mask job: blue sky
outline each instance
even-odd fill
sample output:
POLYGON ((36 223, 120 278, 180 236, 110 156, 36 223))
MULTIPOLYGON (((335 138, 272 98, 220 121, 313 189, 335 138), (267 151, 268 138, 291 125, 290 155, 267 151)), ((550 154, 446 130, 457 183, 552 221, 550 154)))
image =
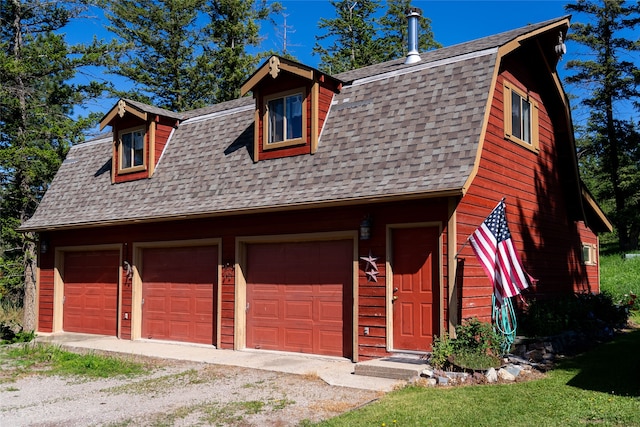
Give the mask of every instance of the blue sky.
MULTIPOLYGON (((567 1, 547 0, 528 1, 508 0, 488 1, 484 0, 444 1, 422 0, 413 0, 412 5, 423 10, 423 15, 431 19, 431 24, 436 40, 444 46, 448 46, 531 24, 566 15, 564 8, 567 1)), ((280 1, 286 9, 287 16, 287 26, 291 26, 294 33, 288 34, 288 44, 295 45, 288 48, 301 62, 314 67, 319 64, 319 57, 310 55, 315 42, 315 35, 321 34, 316 25, 320 17, 331 18, 335 16, 334 9, 327 0, 306 0, 288 1, 280 1)), ((265 49, 282 47, 282 41, 269 29, 268 39, 263 42, 265 49)), ((281 24, 281 18, 277 17, 281 24)))
MULTIPOLYGON (((444 46, 448 46, 535 23, 567 15, 565 5, 571 1, 543 0, 532 1, 506 0, 450 0, 446 1, 414 0, 413 6, 422 9, 423 15, 431 19, 431 25, 436 40, 444 46)), ((317 26, 320 17, 331 18, 335 16, 334 9, 327 0, 281 0, 280 3, 286 8, 288 33, 288 51, 304 64, 314 67, 318 66, 320 58, 311 53, 315 40, 315 36, 321 34, 317 26)), ((104 29, 105 21, 95 10, 88 13, 94 17, 76 22, 67 29, 68 40, 72 43, 89 43, 94 35, 101 39, 110 40, 113 36, 104 29)), ((260 50, 280 50, 282 46, 282 37, 277 34, 282 31, 282 16, 275 17, 279 28, 263 23, 261 32, 265 36, 260 50)), ((98 101, 85 107, 90 111, 106 112, 115 104, 115 99, 98 101)), ((567 46, 568 52, 558 66, 560 75, 564 75, 566 61, 576 56, 577 45, 568 41, 567 46)), ((579 21, 586 17, 574 16, 572 21, 579 21)), ((90 79, 95 76, 86 76, 90 79)))

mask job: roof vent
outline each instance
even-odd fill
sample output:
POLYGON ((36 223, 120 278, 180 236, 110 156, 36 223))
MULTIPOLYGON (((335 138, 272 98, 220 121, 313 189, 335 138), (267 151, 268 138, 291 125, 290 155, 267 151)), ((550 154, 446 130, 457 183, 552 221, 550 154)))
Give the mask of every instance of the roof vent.
POLYGON ((421 10, 417 8, 410 8, 406 11, 408 22, 408 53, 404 64, 413 64, 421 61, 418 49, 418 31, 419 19, 421 15, 421 10))

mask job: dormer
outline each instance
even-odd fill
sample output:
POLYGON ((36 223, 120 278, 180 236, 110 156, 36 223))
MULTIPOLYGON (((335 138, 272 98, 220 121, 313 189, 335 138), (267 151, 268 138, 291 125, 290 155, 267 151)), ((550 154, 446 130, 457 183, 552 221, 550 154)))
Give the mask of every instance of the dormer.
POLYGON ((113 131, 112 170, 111 177, 114 184, 152 177, 161 155, 173 131, 182 119, 183 115, 134 101, 121 98, 117 103, 103 118, 100 122, 100 129, 110 125, 113 131))
POLYGON ((334 95, 342 89, 342 82, 320 71, 278 56, 272 56, 242 85, 241 92, 243 96, 251 90, 255 101, 254 161, 308 154, 313 154, 317 151, 319 136, 327 116, 334 95))

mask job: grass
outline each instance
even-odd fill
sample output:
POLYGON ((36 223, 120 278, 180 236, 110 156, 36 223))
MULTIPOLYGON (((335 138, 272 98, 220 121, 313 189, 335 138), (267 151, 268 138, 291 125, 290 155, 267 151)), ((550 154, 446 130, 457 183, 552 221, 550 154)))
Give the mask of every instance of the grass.
POLYGON ((430 425, 445 426, 581 426, 585 425, 640 426, 640 372, 637 355, 640 350, 640 329, 619 336, 614 340, 580 356, 562 363, 541 380, 505 385, 490 385, 449 388, 435 388, 407 387, 388 394, 378 402, 319 424, 323 426, 402 426, 430 425))
MULTIPOLYGON (((411 386, 389 393, 375 403, 318 424, 320 426, 429 426, 529 426, 533 425, 566 427, 592 425, 615 426, 640 426, 640 326, 630 331, 619 335, 614 340, 601 345, 582 355, 563 361, 542 380, 502 385, 485 385, 450 388, 427 388, 411 386)), ((630 292, 640 296, 640 258, 623 259, 618 255, 601 256, 601 289, 620 301, 630 292)), ((640 324, 640 311, 631 311, 631 323, 640 324)))
POLYGON ((14 376, 31 372, 47 373, 52 375, 79 376, 91 378, 105 378, 117 376, 135 376, 149 371, 143 364, 116 357, 99 355, 94 353, 80 354, 63 350, 58 346, 46 344, 25 344, 17 347, 4 348, 0 354, 3 359, 9 359, 13 366, 14 376))
POLYGON ((624 296, 632 293, 636 295, 640 298, 640 257, 626 259, 618 254, 611 255, 602 255, 600 260, 601 282, 601 290, 608 292, 618 300, 622 300, 624 296))

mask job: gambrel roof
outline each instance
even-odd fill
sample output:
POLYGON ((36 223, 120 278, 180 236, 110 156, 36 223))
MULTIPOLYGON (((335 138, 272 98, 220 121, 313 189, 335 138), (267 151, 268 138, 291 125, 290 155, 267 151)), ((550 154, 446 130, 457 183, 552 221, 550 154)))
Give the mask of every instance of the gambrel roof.
POLYGON ((374 65, 334 76, 344 83, 341 92, 335 95, 315 154, 254 162, 251 157, 254 127, 254 99, 246 97, 177 115, 182 121, 171 137, 151 179, 112 184, 109 166, 112 154, 112 137, 101 138, 72 147, 34 216, 22 226, 23 231, 161 220, 191 216, 222 215, 407 198, 463 194, 465 185, 473 173, 481 141, 481 134, 497 69, 500 48, 539 32, 566 30, 569 18, 563 17, 489 37, 421 54, 422 62, 404 66, 404 59, 374 65))

